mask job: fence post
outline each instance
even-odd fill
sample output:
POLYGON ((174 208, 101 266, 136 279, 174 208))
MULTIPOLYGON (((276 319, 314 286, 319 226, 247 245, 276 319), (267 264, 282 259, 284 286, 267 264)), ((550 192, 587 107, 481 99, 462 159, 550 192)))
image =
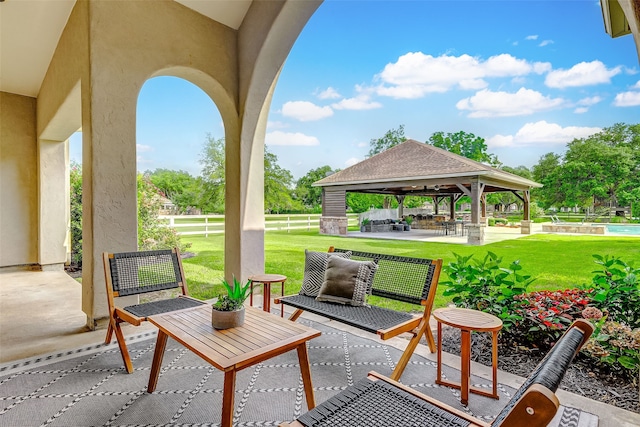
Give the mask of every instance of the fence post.
POLYGON ((205 217, 205 237, 208 238, 208 217, 205 217))
POLYGON ((291 228, 290 221, 290 216, 287 216, 287 232, 290 233, 290 226, 291 228))
POLYGON ((308 226, 307 231, 310 231, 311 225, 311 215, 308 215, 308 226))

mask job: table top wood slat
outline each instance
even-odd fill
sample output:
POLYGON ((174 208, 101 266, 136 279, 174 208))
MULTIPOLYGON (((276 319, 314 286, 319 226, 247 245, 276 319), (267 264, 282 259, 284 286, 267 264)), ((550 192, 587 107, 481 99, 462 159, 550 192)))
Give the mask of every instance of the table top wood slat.
POLYGON ((149 321, 170 336, 219 369, 225 371, 251 365, 295 348, 301 343, 320 335, 320 331, 298 324, 252 307, 246 307, 245 322, 243 326, 226 330, 215 330, 211 324, 211 305, 205 305, 197 307, 150 317, 149 321))
POLYGON ((495 316, 485 312, 470 309, 456 308, 440 308, 433 311, 432 315, 441 323, 461 329, 479 331, 496 331, 501 329, 503 324, 501 320, 495 316))

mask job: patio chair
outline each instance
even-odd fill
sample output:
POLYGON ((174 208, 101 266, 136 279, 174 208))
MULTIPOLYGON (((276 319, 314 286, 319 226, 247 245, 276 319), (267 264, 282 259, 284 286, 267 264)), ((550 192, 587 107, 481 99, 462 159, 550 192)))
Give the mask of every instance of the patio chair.
POLYGON ((592 333, 593 327, 587 320, 576 320, 534 370, 493 421, 489 424, 422 393, 416 391, 391 379, 373 371, 367 377, 317 406, 290 424, 282 424, 281 427, 345 427, 354 426, 385 427, 389 426, 400 427, 418 426, 429 427, 467 427, 472 426, 489 427, 545 427, 554 417, 560 404, 555 393, 574 357, 592 333))
POLYGON ((132 374, 133 368, 120 324, 124 322, 137 326, 146 321, 149 316, 192 307, 206 303, 189 297, 180 255, 179 249, 162 250, 116 253, 103 253, 103 261, 110 319, 104 344, 110 343, 113 334, 115 334, 127 372, 132 374), (171 298, 167 298, 121 308, 115 305, 115 298, 178 288, 182 291, 180 296, 171 298))

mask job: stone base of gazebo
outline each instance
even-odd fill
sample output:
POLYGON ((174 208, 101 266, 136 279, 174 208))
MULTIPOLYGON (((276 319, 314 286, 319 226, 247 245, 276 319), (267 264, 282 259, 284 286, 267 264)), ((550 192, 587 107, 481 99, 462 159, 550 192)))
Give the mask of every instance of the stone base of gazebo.
POLYGON ((484 245, 485 225, 483 224, 467 224, 466 227, 467 227, 468 237, 467 243, 470 245, 484 245))
POLYGON ((337 217, 321 216, 319 224, 320 234, 329 235, 337 235, 346 236, 348 229, 348 217, 337 217))
POLYGON ((521 234, 531 234, 531 229, 533 222, 534 221, 528 220, 523 220, 520 222, 521 228, 521 234))

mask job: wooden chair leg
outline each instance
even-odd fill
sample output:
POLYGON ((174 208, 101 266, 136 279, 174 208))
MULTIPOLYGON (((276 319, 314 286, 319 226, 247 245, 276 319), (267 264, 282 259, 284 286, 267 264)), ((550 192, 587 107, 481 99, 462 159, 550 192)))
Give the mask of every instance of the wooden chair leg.
MULTIPOLYGON (((429 322, 423 317, 418 327, 418 331, 415 335, 410 341, 397 364, 395 369, 390 377, 394 380, 399 381, 400 378, 419 342, 423 334, 426 334, 428 330, 430 332, 429 326, 429 322)), ((433 338, 431 335, 431 339, 433 342, 433 338)))
POLYGON ((289 318, 289 320, 294 321, 296 321, 300 316, 303 312, 304 311, 300 309, 296 309, 291 315, 289 318))
POLYGON ((115 325, 113 327, 119 347, 122 356, 126 371, 129 373, 133 373, 133 368, 131 359, 126 345, 125 338, 123 334, 119 323, 114 321, 115 325))
POLYGON ((112 337, 113 333, 113 329, 111 321, 110 321, 108 326, 105 339, 104 344, 110 344, 112 337))
POLYGON ((427 327, 424 334, 428 344, 431 353, 435 353, 437 349, 433 334, 431 329, 427 322, 427 327))

